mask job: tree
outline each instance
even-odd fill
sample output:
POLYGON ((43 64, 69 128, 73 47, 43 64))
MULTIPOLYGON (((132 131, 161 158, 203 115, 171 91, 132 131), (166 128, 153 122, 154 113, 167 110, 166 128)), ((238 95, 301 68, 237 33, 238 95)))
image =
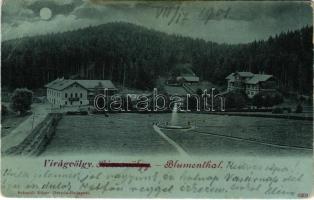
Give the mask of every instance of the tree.
POLYGON ((263 97, 260 93, 255 95, 254 95, 252 99, 252 104, 257 107, 258 107, 258 108, 263 106, 263 97))
POLYGON ((312 72, 312 64, 313 60, 312 51, 312 37, 313 27, 307 26, 298 30, 281 33, 268 39, 253 42, 246 44, 220 44, 213 42, 154 31, 137 25, 121 22, 115 22, 93 27, 89 27, 73 31, 3 41, 1 46, 2 60, 2 84, 14 88, 20 88, 26 85, 31 89, 39 88, 48 82, 60 76, 81 75, 81 78, 93 77, 104 78, 109 78, 113 81, 122 84, 143 89, 149 89, 153 88, 155 81, 158 77, 168 76, 171 71, 177 76, 176 64, 190 62, 193 70, 203 81, 209 81, 215 84, 221 85, 225 84, 225 77, 229 74, 236 71, 250 71, 254 73, 263 72, 274 76, 283 90, 295 92, 311 96, 313 83, 312 72))
POLYGON ((245 107, 247 104, 247 99, 245 94, 241 92, 233 91, 226 95, 226 108, 231 109, 229 108, 234 108, 239 109, 245 107))
POLYGON ((262 92, 255 95, 252 100, 252 104, 257 107, 271 107, 275 105, 281 104, 283 102, 283 98, 281 94, 277 92, 275 93, 264 93, 262 92))
POLYGON ((1 117, 3 117, 7 115, 8 114, 8 110, 6 106, 2 104, 1 107, 1 117))
POLYGON ((196 94, 201 97, 203 93, 203 90, 199 88, 196 90, 196 94))
POLYGON ((276 105, 283 103, 284 100, 282 94, 278 93, 276 93, 273 98, 273 102, 275 106, 276 105))
POLYGON ((18 114, 23 114, 27 111, 30 110, 32 102, 33 94, 33 92, 32 91, 25 88, 17 88, 13 93, 13 94, 11 98, 11 103, 10 105, 13 110, 20 113, 18 114))

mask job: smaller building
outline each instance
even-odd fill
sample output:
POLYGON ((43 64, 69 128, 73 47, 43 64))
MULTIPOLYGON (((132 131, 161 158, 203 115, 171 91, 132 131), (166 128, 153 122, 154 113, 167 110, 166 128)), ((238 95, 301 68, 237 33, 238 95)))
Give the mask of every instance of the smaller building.
POLYGON ((181 75, 176 77, 176 81, 180 83, 186 83, 191 84, 200 82, 199 81, 199 76, 198 78, 195 74, 193 75, 187 74, 183 74, 181 75))
POLYGON ((226 77, 226 78, 228 85, 227 91, 239 90, 245 92, 249 98, 253 97, 257 94, 261 92, 275 92, 277 88, 277 81, 275 77, 271 75, 263 74, 254 74, 250 72, 236 72, 231 74, 226 77))
POLYGON ((188 63, 184 64, 177 64, 171 72, 171 73, 167 82, 168 85, 178 85, 187 84, 191 85, 192 84, 199 83, 200 79, 199 78, 192 70, 192 65, 188 63))
POLYGON ((108 93, 105 95, 110 95, 114 94, 117 90, 116 88, 110 80, 74 80, 61 78, 60 80, 59 78, 45 85, 47 89, 47 99, 52 105, 61 106, 82 106, 86 105, 93 104, 93 100, 96 94, 103 93, 106 89, 108 93))

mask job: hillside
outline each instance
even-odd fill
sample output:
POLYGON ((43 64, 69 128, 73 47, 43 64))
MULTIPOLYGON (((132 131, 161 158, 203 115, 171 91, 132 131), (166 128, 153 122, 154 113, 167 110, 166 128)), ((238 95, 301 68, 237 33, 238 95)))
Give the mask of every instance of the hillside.
POLYGON ((75 75, 76 77, 98 79, 98 78, 111 79, 115 82, 123 83, 131 87, 142 89, 153 88, 158 76, 167 76, 173 67, 179 63, 192 63, 193 71, 203 80, 210 81, 216 84, 225 84, 225 78, 228 74, 237 70, 251 71, 255 73, 262 72, 275 75, 279 80, 284 90, 308 94, 312 92, 312 27, 305 27, 300 30, 292 31, 271 37, 265 41, 255 41, 251 43, 235 45, 219 44, 198 39, 194 39, 177 35, 170 35, 128 23, 107 23, 106 24, 62 33, 55 33, 41 36, 29 37, 2 42, 2 85, 13 88, 18 87, 39 88, 49 81, 61 76, 69 77, 75 75))

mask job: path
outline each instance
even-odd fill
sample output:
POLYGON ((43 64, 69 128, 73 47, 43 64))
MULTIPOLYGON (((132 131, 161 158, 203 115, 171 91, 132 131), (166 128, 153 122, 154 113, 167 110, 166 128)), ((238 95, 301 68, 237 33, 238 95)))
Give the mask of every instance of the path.
POLYGON ((163 138, 173 146, 180 154, 180 155, 184 156, 188 156, 188 154, 176 143, 164 134, 161 130, 157 125, 153 125, 154 130, 163 138))
POLYGON ((32 110, 33 114, 28 117, 28 118, 6 136, 2 138, 1 139, 1 151, 2 153, 6 151, 10 148, 19 145, 31 132, 38 124, 44 120, 49 112, 49 105, 45 104, 33 104, 32 106, 32 110))

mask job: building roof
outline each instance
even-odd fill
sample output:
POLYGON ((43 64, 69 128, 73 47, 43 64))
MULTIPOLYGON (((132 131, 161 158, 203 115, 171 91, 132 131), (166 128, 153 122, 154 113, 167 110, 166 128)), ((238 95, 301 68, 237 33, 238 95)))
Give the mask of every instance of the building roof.
POLYGON ((254 74, 250 72, 237 72, 235 73, 242 77, 250 77, 254 76, 254 74))
POLYGON ((257 83, 266 81, 273 77, 272 75, 262 74, 254 74, 250 72, 235 72, 237 73, 232 73, 226 77, 226 79, 232 82, 235 81, 235 74, 237 74, 242 77, 246 77, 251 79, 246 80, 245 83, 250 84, 257 84, 257 83))
POLYGON ((225 91, 221 92, 215 95, 216 96, 223 96, 231 92, 229 91, 225 91))
POLYGON ((255 74, 252 78, 245 82, 248 84, 257 84, 259 82, 263 82, 268 80, 273 77, 272 75, 262 74, 255 74))
POLYGON ((249 72, 234 72, 236 73, 232 73, 227 76, 226 79, 230 80, 234 80, 234 75, 237 74, 241 77, 252 77, 255 75, 253 73, 249 72))
POLYGON ((57 79, 52 81, 45 85, 45 87, 51 87, 56 84, 60 81, 64 80, 62 79, 64 78, 59 79, 58 77, 57 79))
POLYGON ((94 89, 95 87, 112 89, 116 89, 112 82, 109 80, 75 80, 65 79, 61 78, 60 80, 59 78, 45 85, 45 87, 50 88, 57 90, 62 90, 66 88, 75 83, 76 83, 83 87, 83 88, 90 89, 94 89))
POLYGON ((234 79, 234 73, 229 74, 226 78, 226 79, 231 80, 229 79, 234 79))
MULTIPOLYGON (((62 90, 68 87, 76 82, 75 80, 63 79, 64 78, 59 79, 59 78, 45 85, 45 87, 57 90, 62 90)), ((82 85, 81 86, 85 88, 87 88, 82 85)))
POLYGON ((88 89, 94 89, 95 87, 104 88, 112 89, 116 89, 116 88, 113 83, 109 80, 75 80, 75 81, 83 86, 88 89))
POLYGON ((190 76, 192 75, 188 76, 180 76, 177 78, 183 78, 185 81, 190 82, 199 82, 199 77, 195 76, 190 76))

